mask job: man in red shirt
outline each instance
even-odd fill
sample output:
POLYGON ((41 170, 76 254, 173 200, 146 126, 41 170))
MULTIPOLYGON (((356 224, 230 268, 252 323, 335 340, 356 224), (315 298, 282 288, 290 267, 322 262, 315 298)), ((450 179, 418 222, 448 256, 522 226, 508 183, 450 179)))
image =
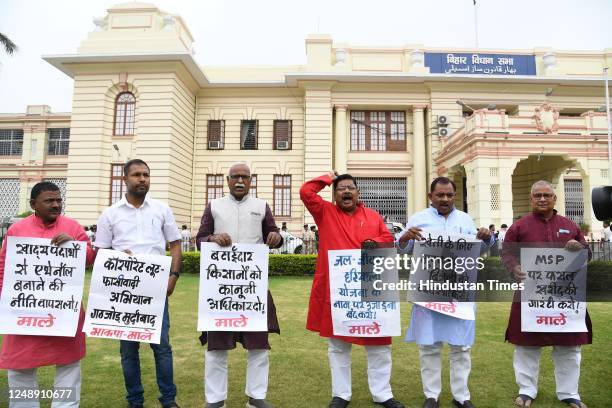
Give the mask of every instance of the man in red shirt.
POLYGON ((318 332, 320 336, 329 338, 328 352, 332 381, 332 399, 329 408, 344 408, 349 404, 351 396, 351 344, 365 345, 368 361, 368 379, 369 387, 375 403, 386 408, 405 408, 402 404, 393 398, 390 384, 391 368, 391 338, 343 337, 334 335, 331 313, 329 270, 328 269, 328 250, 359 249, 365 241, 384 242, 393 242, 393 238, 386 227, 382 217, 375 211, 366 207, 358 201, 359 193, 355 179, 348 174, 338 176, 336 172, 331 172, 307 182, 300 188, 300 196, 306 207, 312 215, 319 229, 319 250, 308 310, 307 329, 318 332), (322 199, 317 193, 333 183, 335 205, 322 199))
MULTIPOLYGON (((18 335, 4 335, 0 357, 0 368, 8 370, 8 380, 9 388, 38 388, 36 373, 37 367, 56 365, 54 388, 72 389, 76 398, 70 398, 71 402, 58 403, 54 400, 53 407, 79 407, 81 378, 80 361, 85 355, 85 335, 82 330, 84 319, 84 312, 82 306, 75 337, 18 335)), ((84 230, 77 221, 61 214, 62 200, 59 188, 55 184, 48 182, 41 182, 32 187, 30 205, 36 213, 12 225, 7 232, 0 253, 0 290, 2 287, 5 267, 7 240, 9 236, 37 238, 50 238, 53 245, 59 245, 72 240, 81 241, 87 244, 86 264, 91 265, 95 257, 91 244, 84 230)), ((11 402, 11 407, 27 406, 32 408, 32 402, 11 402)))
MULTIPOLYGON (((519 395, 516 399, 517 406, 529 407, 537 395, 539 360, 542 346, 553 346, 552 356, 555 367, 555 373, 557 397, 572 408, 587 408, 581 401, 578 392, 581 355, 581 344, 592 344, 592 330, 590 318, 587 311, 585 321, 588 332, 565 333, 521 332, 521 304, 517 294, 513 302, 505 339, 516 346, 514 356, 514 366, 516 381, 519 388, 519 395)), ((532 213, 521 218, 510 227, 505 236, 502 259, 506 267, 519 281, 525 279, 526 274, 521 268, 517 255, 519 243, 545 243, 549 246, 563 248, 573 251, 589 248, 580 229, 574 222, 558 214, 554 208, 556 201, 556 196, 552 185, 546 181, 538 181, 532 185, 530 199, 532 213)))

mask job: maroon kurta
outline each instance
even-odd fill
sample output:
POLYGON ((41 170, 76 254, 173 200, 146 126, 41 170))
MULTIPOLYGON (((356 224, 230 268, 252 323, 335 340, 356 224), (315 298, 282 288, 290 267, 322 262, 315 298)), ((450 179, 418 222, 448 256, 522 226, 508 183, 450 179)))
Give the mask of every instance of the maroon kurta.
POLYGON ((319 229, 319 253, 317 258, 316 269, 311 292, 307 322, 307 329, 312 331, 319 332, 320 336, 338 338, 350 343, 362 345, 386 345, 391 344, 391 337, 370 338, 334 336, 331 312, 328 261, 328 250, 360 249, 363 242, 368 239, 378 242, 393 242, 393 238, 386 227, 382 217, 375 211, 365 207, 361 202, 352 216, 346 213, 333 204, 322 199, 317 193, 332 183, 331 177, 325 175, 307 182, 301 187, 300 194, 302 200, 314 219, 319 229))
MULTIPOLYGON (((7 369, 28 369, 42 366, 70 364, 81 359, 85 356, 85 335, 82 331, 84 319, 84 312, 81 306, 77 331, 74 337, 51 336, 15 335, 4 335, 0 355, 0 368, 7 369)), ((71 236, 77 241, 82 241, 87 243, 86 265, 93 263, 95 255, 90 242, 84 230, 76 220, 60 215, 52 225, 46 225, 36 215, 32 215, 11 226, 6 234, 0 253, 0 290, 3 283, 6 255, 7 237, 12 236, 38 238, 52 238, 60 233, 66 233, 71 236)))
MULTIPOLYGON (((564 247, 567 242, 572 239, 580 242, 587 247, 584 237, 578 226, 570 220, 560 215, 555 211, 553 217, 547 221, 540 216, 532 213, 523 217, 512 225, 508 230, 505 237, 502 254, 502 260, 508 270, 512 271, 513 267, 521 263, 516 253, 519 243, 525 243, 536 244, 537 246, 564 247)), ((564 333, 521 332, 521 310, 520 295, 517 291, 511 307, 511 311, 505 337, 512 344, 523 346, 573 346, 592 343, 592 329, 590 317, 587 310, 585 321, 588 332, 564 333)))

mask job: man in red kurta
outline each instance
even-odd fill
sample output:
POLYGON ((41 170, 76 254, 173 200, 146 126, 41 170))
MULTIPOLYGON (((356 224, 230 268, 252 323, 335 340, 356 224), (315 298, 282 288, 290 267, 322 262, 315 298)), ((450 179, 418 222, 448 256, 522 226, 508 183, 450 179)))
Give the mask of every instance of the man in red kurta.
POLYGON ((365 241, 384 242, 393 242, 393 238, 387 229, 381 216, 375 211, 366 207, 358 201, 359 193, 355 179, 348 174, 338 175, 333 172, 306 182, 300 189, 300 196, 306 207, 312 215, 319 229, 319 251, 309 304, 307 323, 307 330, 319 332, 320 336, 329 338, 328 352, 332 381, 332 399, 329 408, 344 408, 349 404, 351 396, 351 344, 365 345, 368 359, 368 383, 374 402, 386 408, 403 408, 403 405, 393 398, 390 384, 391 366, 391 337, 369 338, 334 336, 331 313, 329 272, 328 267, 328 250, 360 249, 365 241), (335 205, 322 199, 317 193, 333 183, 335 205))
MULTIPOLYGON (((20 335, 4 335, 0 355, 0 368, 8 370, 8 383, 10 388, 37 388, 36 369, 41 366, 56 365, 55 388, 71 388, 74 393, 69 402, 58 404, 54 401, 54 407, 75 407, 79 405, 81 380, 80 371, 80 361, 85 355, 85 336, 82 330, 84 319, 84 312, 81 307, 77 331, 74 337, 20 335)), ((95 256, 88 238, 85 232, 78 222, 61 214, 62 200, 59 188, 55 184, 48 182, 41 182, 32 187, 30 205, 36 213, 12 225, 7 232, 0 253, 0 291, 2 287, 5 267, 7 238, 11 236, 52 239, 51 243, 58 246, 68 241, 75 240, 87 243, 86 265, 92 264, 95 256)), ((25 406, 17 402, 11 402, 11 407, 25 406)), ((39 406, 28 401, 27 407, 39 406)))
MULTIPOLYGON (((592 344, 592 329, 588 311, 584 321, 589 332, 558 333, 521 332, 521 303, 517 297, 513 302, 505 339, 516 346, 514 356, 514 366, 516 381, 519 388, 519 395, 515 401, 518 406, 529 407, 537 395, 538 376, 541 347, 553 346, 552 357, 554 361, 557 397, 572 408, 587 408, 580 400, 578 391, 581 355, 581 344, 592 344)), ((525 243, 576 250, 588 249, 584 236, 577 225, 570 220, 558 214, 554 208, 557 199, 552 185, 545 181, 538 181, 532 186, 530 200, 533 212, 521 218, 510 227, 505 236, 502 259, 507 269, 512 272, 517 280, 525 279, 526 273, 522 271, 517 253, 520 243, 525 243)))

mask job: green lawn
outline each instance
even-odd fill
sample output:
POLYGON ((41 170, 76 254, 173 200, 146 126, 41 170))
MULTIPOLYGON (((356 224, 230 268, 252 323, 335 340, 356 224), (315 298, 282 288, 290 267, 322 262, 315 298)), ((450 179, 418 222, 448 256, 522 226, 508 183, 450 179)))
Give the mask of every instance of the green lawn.
MULTIPOLYGON (((331 388, 326 349, 326 340, 304 329, 311 282, 311 278, 275 277, 270 280, 270 288, 275 298, 282 335, 271 335, 271 363, 268 399, 279 408, 303 408, 326 407, 330 399, 331 388)), ((503 342, 509 310, 509 303, 482 303, 478 305, 476 342, 472 352, 472 371, 470 382, 473 403, 480 408, 512 407, 517 392, 512 365, 512 345, 503 342)), ((171 340, 174 352, 175 381, 178 387, 178 401, 183 408, 203 407, 203 360, 204 348, 200 346, 196 333, 198 277, 194 275, 183 275, 171 300, 171 340)), ((590 408, 607 408, 612 406, 612 305, 608 303, 589 304, 589 309, 595 330, 595 344, 583 348, 581 395, 590 408)), ((119 342, 100 339, 88 339, 88 354, 83 363, 82 407, 123 407, 125 394, 119 356, 119 342)), ((416 345, 404 343, 401 338, 394 338, 392 386, 396 397, 408 407, 421 407, 423 399, 416 345)), ((230 353, 229 408, 245 406, 244 390, 246 353, 241 347, 230 353)), ((366 382, 366 365, 364 349, 356 345, 353 360, 353 396, 351 407, 373 407, 366 382)), ((565 407, 555 398, 553 369, 549 348, 543 353, 540 375, 540 393, 534 407, 565 407)), ((143 343, 141 357, 147 407, 158 407, 152 351, 143 343)), ((447 347, 444 356, 442 407, 450 407, 447 347)), ((41 388, 50 388, 52 368, 40 369, 41 388)), ((402 302, 403 325, 407 324, 410 305, 402 302)), ((6 389, 6 376, 3 372, 0 379, 0 389, 6 389)))

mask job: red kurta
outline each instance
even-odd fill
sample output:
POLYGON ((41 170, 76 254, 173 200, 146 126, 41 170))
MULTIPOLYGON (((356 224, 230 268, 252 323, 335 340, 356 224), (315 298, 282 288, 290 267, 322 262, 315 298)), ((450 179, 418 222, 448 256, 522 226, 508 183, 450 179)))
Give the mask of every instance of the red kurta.
MULTIPOLYGON (((85 356, 85 335, 82 331, 84 319, 84 312, 81 306, 79 321, 75 337, 16 335, 3 335, 2 348, 0 355, 0 369, 26 369, 50 365, 63 365, 72 363, 81 359, 85 356)), ((32 215, 11 226, 7 232, 0 253, 0 289, 2 288, 5 265, 7 237, 12 236, 39 238, 52 238, 60 233, 66 233, 78 241, 82 241, 87 243, 86 265, 92 264, 95 256, 88 238, 84 230, 76 220, 60 215, 52 225, 45 225, 36 215, 32 215)))
MULTIPOLYGON (((584 237, 578 226, 571 220, 559 215, 555 211, 553 217, 547 221, 540 216, 532 213, 523 217, 512 225, 507 231, 503 245, 503 251, 502 260, 509 271, 520 262, 516 253, 519 243, 527 243, 545 246, 563 248, 568 241, 573 239, 580 242, 587 247, 584 237)), ((505 338, 512 344, 523 346, 550 346, 554 345, 565 346, 573 346, 592 343, 592 330, 591 321, 587 311, 585 321, 588 332, 564 333, 521 332, 521 306, 519 294, 515 293, 515 300, 512 304, 510 316, 505 338)))
POLYGON ((386 227, 382 217, 375 211, 365 207, 361 202, 353 214, 349 215, 333 204, 324 200, 318 195, 319 191, 332 184, 332 180, 329 176, 325 175, 307 182, 300 188, 300 196, 306 207, 314 218, 319 230, 319 251, 311 293, 306 328, 312 331, 319 332, 320 336, 338 338, 350 343, 362 345, 386 345, 391 344, 391 337, 370 338, 334 336, 331 312, 328 255, 328 250, 360 249, 362 242, 369 239, 378 242, 393 242, 393 238, 386 227))

